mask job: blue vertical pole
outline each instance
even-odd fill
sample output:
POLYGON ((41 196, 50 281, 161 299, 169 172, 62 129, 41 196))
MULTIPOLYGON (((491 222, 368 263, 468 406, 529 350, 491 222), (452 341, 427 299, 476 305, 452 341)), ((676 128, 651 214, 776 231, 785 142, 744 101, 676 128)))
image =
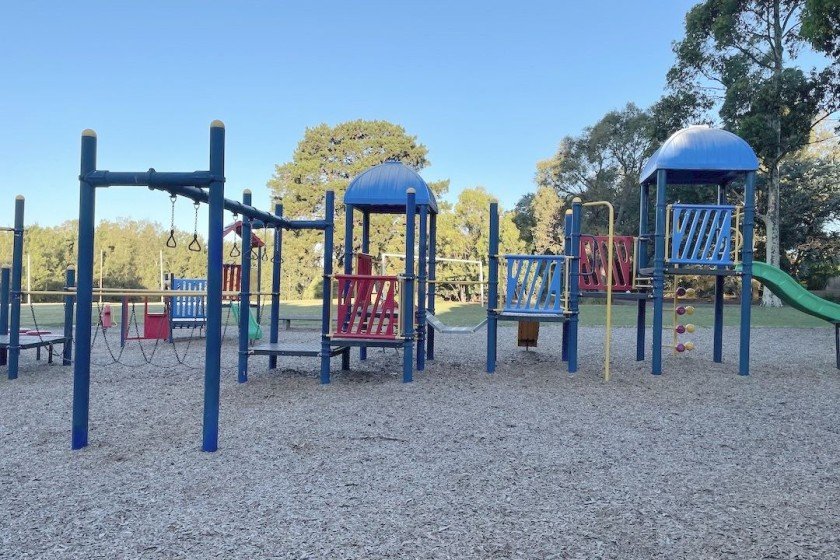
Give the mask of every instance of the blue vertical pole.
POLYGON ((417 371, 424 371, 426 354, 425 356, 426 307, 426 287, 427 253, 428 239, 427 235, 428 217, 428 205, 422 205, 420 209, 419 232, 419 251, 418 255, 419 259, 418 272, 416 325, 419 325, 416 333, 417 341, 417 371))
POLYGON ((645 342, 646 320, 646 309, 647 299, 639 299, 637 303, 637 322, 636 327, 637 331, 636 335, 636 361, 643 361, 645 358, 645 342))
POLYGON ((345 226, 344 249, 344 274, 353 274, 353 227, 353 207, 349 204, 345 206, 345 226))
POLYGON ((218 449, 222 331, 222 298, 223 240, 225 164, 225 129, 222 121, 216 120, 211 124, 209 170, 215 180, 209 185, 208 223, 207 302, 206 306, 207 326, 206 334, 204 403, 203 424, 203 442, 202 449, 207 452, 214 452, 218 449))
MULTIPOLYGON (((282 228, 276 228, 274 234, 274 242, 272 264, 271 302, 270 331, 270 343, 274 344, 278 342, 279 338, 279 310, 281 279, 282 237, 282 228)), ((275 369, 277 366, 277 355, 269 355, 269 369, 275 369)), ((276 203, 274 211, 274 214, 282 218, 283 214, 283 204, 276 203)))
MULTIPOLYGON (((73 295, 67 295, 64 299, 64 330, 63 334, 65 341, 63 346, 62 361, 63 366, 72 364, 72 340, 73 318, 74 305, 75 299, 73 295)), ((69 290, 75 287, 75 267, 71 265, 67 268, 65 276, 65 287, 69 290)))
POLYGON ((743 227, 742 272, 742 285, 741 308, 739 375, 749 375, 751 310, 752 296, 753 242, 755 185, 755 172, 749 172, 746 177, 745 186, 744 219, 743 227))
POLYGON ((647 266, 648 261, 649 229, 649 220, 648 216, 649 212, 649 184, 643 184, 640 188, 640 216, 639 225, 638 248, 638 253, 636 256, 636 273, 638 274, 641 268, 647 266))
MULTIPOLYGON (((649 202, 649 184, 643 184, 640 188, 640 209, 639 232, 637 247, 637 253, 635 256, 636 264, 635 275, 639 276, 641 268, 647 266, 648 260, 648 237, 649 230, 648 226, 649 202)), ((640 299, 637 303, 637 314, 636 361, 643 361, 645 357, 646 305, 647 307, 647 299, 640 299)))
MULTIPOLYGON (((251 265, 252 255, 252 223, 250 218, 243 216, 241 228, 241 236, 243 247, 240 257, 241 275, 239 304, 238 369, 238 382, 243 383, 247 381, 249 338, 250 306, 251 265)), ((242 203, 247 206, 252 206, 252 192, 246 188, 243 192, 242 203)))
POLYGON ((73 407, 72 416, 72 449, 80 449, 88 445, 90 382, 90 368, 92 312, 93 268, 94 257, 93 250, 95 228, 95 188, 85 180, 87 174, 96 169, 97 136, 93 130, 88 129, 82 132, 80 167, 80 198, 78 231, 76 322, 75 329, 76 357, 74 363, 73 407))
POLYGON ((400 311, 400 317, 403 322, 402 334, 404 339, 403 348, 403 383, 411 382, 413 377, 414 313, 414 251, 416 204, 416 194, 413 188, 407 189, 405 251, 406 259, 403 292, 403 307, 400 311))
POLYGON ((569 300, 569 305, 567 322, 569 323, 568 332, 568 374, 575 374, 578 368, 578 354, 579 300, 580 242, 582 211, 582 202, 580 198, 574 197, 572 207, 572 218, 570 239, 571 243, 570 249, 569 300))
MULTIPOLYGON (((370 247, 370 215, 368 211, 364 211, 362 217, 362 239, 361 252, 369 255, 370 247)), ((359 348, 359 356, 362 361, 367 360, 367 348, 363 346, 359 348)))
POLYGON ((494 373, 496 365, 497 346, 497 331, 498 321, 496 313, 498 306, 499 247, 499 225, 498 202, 491 202, 490 206, 489 227, 488 269, 488 288, 487 315, 488 319, 487 328, 487 359, 486 368, 488 373, 494 373))
POLYGON ((326 191, 325 218, 327 226, 324 230, 324 262, 322 310, 322 324, 321 329, 322 337, 320 383, 325 384, 330 382, 330 319, 330 311, 332 303, 331 293, 333 269, 334 217, 334 191, 326 191))
MULTIPOLYGON (((354 215, 353 207, 348 204, 345 207, 345 228, 344 251, 344 274, 353 274, 353 233, 354 225, 353 221, 354 215)), ((350 366, 350 351, 348 347, 341 354, 341 366, 344 371, 349 370, 350 366)), ((363 346, 359 349, 360 355, 360 359, 364 356, 366 359, 366 353, 363 346)), ((358 270, 355 272, 358 274, 358 270)))
POLYGON ((8 379, 14 379, 18 378, 20 350, 20 313, 23 258, 24 224, 24 199, 23 195, 18 195, 15 200, 14 232, 10 295, 11 304, 10 315, 10 324, 8 358, 8 379))
MULTIPOLYGON (((567 209, 564 218, 564 254, 567 258, 571 258, 571 246, 572 216, 572 209, 567 209)), ((561 340, 561 360, 567 362, 568 360, 569 322, 564 320, 562 323, 561 340)))
POLYGON ((664 285, 665 251, 666 194, 667 182, 667 171, 660 169, 657 173, 655 230, 654 237, 654 265, 653 284, 654 312, 652 331, 652 373, 659 376, 662 372, 662 356, 664 285))
MULTIPOLYGON (((429 212, 429 250, 428 277, 430 281, 427 287, 427 308, 433 315, 435 312, 435 291, 436 269, 436 244, 437 227, 436 223, 437 217, 435 211, 429 212)), ((426 358, 430 361, 434 359, 434 328, 430 325, 426 325, 426 343, 427 349, 426 354, 426 358)))
MULTIPOLYGON (((724 276, 718 274, 715 278, 714 309, 713 355, 713 361, 716 363, 722 363, 723 325, 724 319, 723 314, 724 292, 724 276)), ((718 185, 717 198, 717 204, 721 205, 725 204, 726 198, 725 184, 718 185)), ((720 270, 723 267, 716 267, 720 270)))
MULTIPOLYGON (((0 336, 5 336, 9 334, 9 310, 10 268, 4 265, 0 270, 0 336)), ((4 348, 0 350, 0 365, 7 365, 7 350, 4 348)))

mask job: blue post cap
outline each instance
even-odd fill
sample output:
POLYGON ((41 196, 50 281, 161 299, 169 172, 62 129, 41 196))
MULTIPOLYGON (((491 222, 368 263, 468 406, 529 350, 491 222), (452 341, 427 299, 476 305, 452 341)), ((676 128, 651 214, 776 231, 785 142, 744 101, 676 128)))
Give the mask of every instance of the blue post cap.
POLYGON ((84 129, 82 132, 82 136, 85 137, 91 137, 96 138, 97 136, 96 132, 92 129, 84 129))
POLYGON ((220 128, 224 129, 225 127, 224 123, 220 120, 216 119, 211 122, 211 128, 220 128))

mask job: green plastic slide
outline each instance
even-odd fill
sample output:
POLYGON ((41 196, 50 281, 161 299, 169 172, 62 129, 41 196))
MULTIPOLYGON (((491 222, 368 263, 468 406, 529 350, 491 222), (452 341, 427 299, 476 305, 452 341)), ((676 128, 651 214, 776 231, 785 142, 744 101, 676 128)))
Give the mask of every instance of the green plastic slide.
MULTIPOLYGON (((821 298, 811 293, 803 287, 793 278, 780 269, 762 262, 753 262, 753 276, 775 294, 786 304, 800 311, 832 323, 840 323, 840 305, 821 298)), ((741 266, 737 265, 736 270, 741 271, 741 266)))
MULTIPOLYGON (((261 339, 263 335, 262 327, 257 322, 253 312, 249 308, 249 331, 248 333, 249 341, 255 341, 261 339)), ((237 324, 239 323, 240 315, 240 306, 238 302, 231 302, 231 311, 235 318, 237 324)))

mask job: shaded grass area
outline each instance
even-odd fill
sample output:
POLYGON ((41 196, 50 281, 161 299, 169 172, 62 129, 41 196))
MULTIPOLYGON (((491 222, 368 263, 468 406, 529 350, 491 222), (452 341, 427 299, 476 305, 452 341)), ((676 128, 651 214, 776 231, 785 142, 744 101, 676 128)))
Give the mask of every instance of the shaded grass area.
MULTIPOLYGON (((752 327, 831 328, 831 324, 788 307, 776 309, 752 306, 752 327)), ((480 323, 486 316, 486 310, 479 304, 438 301, 436 314, 443 323, 456 326, 470 326, 480 323)), ((64 312, 62 304, 36 304, 30 307, 24 304, 21 310, 21 324, 25 327, 33 327, 36 320, 39 327, 55 328, 62 325, 64 312)), ((281 302, 280 316, 311 317, 319 321, 322 304, 317 300, 281 302)), ((581 307, 580 321, 582 326, 599 326, 605 324, 606 306, 602 303, 586 302, 581 307)), ((620 302, 613 305, 613 325, 627 327, 636 325, 636 304, 620 302)), ((694 303, 696 310, 693 316, 682 321, 705 327, 713 326, 713 307, 706 303, 694 303)), ((726 325, 738 325, 740 318, 740 306, 736 304, 727 304, 724 309, 724 320, 726 325)), ((672 303, 665 301, 665 323, 671 324, 672 303)), ((223 320, 230 326, 236 321, 226 307, 223 311, 223 320)), ((111 304, 113 320, 118 321, 121 313, 120 304, 111 304)), ((142 324, 143 314, 143 304, 136 304, 135 309, 138 324, 142 324)), ((316 321, 295 321, 295 327, 316 327, 316 321)), ((262 307, 262 324, 267 324, 270 310, 268 304, 262 307)), ((651 324, 653 302, 647 302, 647 325, 651 324)), ((159 303, 149 303, 149 311, 160 312, 163 306, 159 303)), ((516 326, 516 322, 501 322, 504 327, 516 326)), ((95 304, 93 312, 95 318, 100 310, 95 304)))

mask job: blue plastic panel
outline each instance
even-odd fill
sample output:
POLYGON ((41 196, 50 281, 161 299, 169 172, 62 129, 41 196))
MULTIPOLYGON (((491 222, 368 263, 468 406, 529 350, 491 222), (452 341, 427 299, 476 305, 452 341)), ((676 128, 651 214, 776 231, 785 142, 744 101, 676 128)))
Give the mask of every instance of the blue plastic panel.
POLYGON ((563 314, 562 299, 565 257, 561 255, 505 255, 507 266, 506 296, 503 311, 512 313, 557 314, 563 314))
MULTIPOLYGON (((172 296, 170 313, 172 319, 206 319, 205 300, 204 296, 172 296)), ((176 278, 172 280, 172 290, 199 291, 206 291, 207 287, 207 279, 196 279, 176 278)))
POLYGON ((671 231, 671 246, 669 262, 675 264, 718 265, 732 265, 732 223, 735 207, 726 205, 698 205, 676 204, 672 206, 671 231))

